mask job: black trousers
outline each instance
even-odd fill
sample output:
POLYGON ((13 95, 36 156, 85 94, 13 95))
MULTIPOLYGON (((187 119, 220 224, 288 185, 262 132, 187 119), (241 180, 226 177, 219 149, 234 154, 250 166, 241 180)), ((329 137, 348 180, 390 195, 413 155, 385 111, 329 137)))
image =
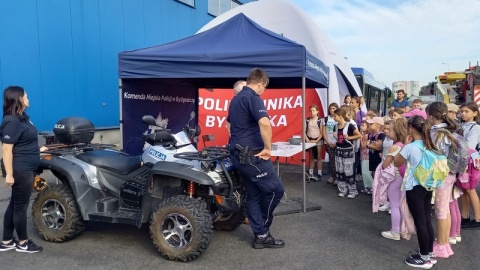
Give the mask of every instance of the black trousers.
POLYGON ((264 160, 257 157, 252 157, 250 164, 241 164, 237 156, 235 155, 231 155, 231 160, 235 168, 238 169, 243 178, 247 193, 246 202, 247 214, 251 228, 255 236, 268 233, 273 220, 273 213, 284 194, 284 188, 270 160, 264 160))
POLYGON ((431 203, 432 195, 432 191, 427 191, 423 186, 417 185, 411 190, 406 192, 406 198, 409 209, 412 215, 417 232, 417 236, 421 255, 427 255, 431 252, 433 252, 434 235, 434 231, 431 220, 431 211, 432 207, 431 203))
POLYGON ((14 183, 12 187, 12 192, 9 204, 4 215, 4 223, 3 240, 5 241, 13 239, 15 230, 20 241, 21 240, 28 240, 27 227, 27 208, 28 208, 33 187, 33 182, 35 175, 35 171, 19 171, 13 170, 14 183))

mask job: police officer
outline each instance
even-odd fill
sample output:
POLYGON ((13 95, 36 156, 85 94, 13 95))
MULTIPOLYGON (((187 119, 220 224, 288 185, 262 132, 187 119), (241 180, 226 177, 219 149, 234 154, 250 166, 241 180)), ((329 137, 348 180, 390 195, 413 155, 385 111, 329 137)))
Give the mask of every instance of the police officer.
POLYGON ((231 154, 231 159, 234 166, 241 173, 247 192, 246 206, 247 214, 255 239, 252 246, 256 249, 267 248, 279 248, 284 246, 283 240, 273 238, 269 231, 272 222, 273 212, 284 194, 283 186, 270 160, 272 132, 270 120, 263 102, 260 96, 264 92, 269 81, 267 74, 259 68, 255 68, 250 72, 246 85, 231 102, 227 119, 230 124, 231 135, 229 143, 231 154))

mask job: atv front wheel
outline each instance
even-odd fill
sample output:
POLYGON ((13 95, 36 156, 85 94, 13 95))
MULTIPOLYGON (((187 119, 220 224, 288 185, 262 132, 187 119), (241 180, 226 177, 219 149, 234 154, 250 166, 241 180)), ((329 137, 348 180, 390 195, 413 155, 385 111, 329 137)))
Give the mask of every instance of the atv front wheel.
POLYGON ((81 234, 85 229, 86 224, 81 215, 76 202, 74 194, 68 186, 60 185, 55 186, 48 186, 37 195, 32 205, 32 215, 35 228, 41 237, 48 241, 55 242, 62 242, 70 240, 81 234))
POLYGON ((213 233, 211 215, 210 215, 205 202, 195 199, 191 199, 186 196, 180 195, 167 198, 160 203, 156 210, 152 215, 150 229, 151 236, 156 247, 161 254, 170 260, 187 262, 195 259, 201 255, 208 247, 211 241, 213 233))

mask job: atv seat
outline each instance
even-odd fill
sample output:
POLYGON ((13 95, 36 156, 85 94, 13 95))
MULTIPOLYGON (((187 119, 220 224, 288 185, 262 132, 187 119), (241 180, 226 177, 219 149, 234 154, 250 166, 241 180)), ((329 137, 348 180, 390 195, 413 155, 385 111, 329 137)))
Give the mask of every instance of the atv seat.
POLYGON ((130 156, 126 154, 114 151, 102 150, 93 151, 85 152, 76 156, 80 160, 92 165, 118 173, 124 175, 128 174, 137 169, 141 167, 141 156, 130 156))

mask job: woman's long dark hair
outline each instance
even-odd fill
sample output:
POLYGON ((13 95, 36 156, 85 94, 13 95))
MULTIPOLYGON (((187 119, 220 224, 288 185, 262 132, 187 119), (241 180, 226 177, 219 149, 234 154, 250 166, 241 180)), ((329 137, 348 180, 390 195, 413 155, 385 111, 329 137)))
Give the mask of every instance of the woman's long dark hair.
POLYGON ((4 91, 3 115, 3 116, 10 115, 14 115, 18 117, 22 120, 28 118, 24 111, 25 107, 22 101, 22 97, 26 94, 23 88, 19 86, 8 86, 4 91))
POLYGON ((430 136, 430 132, 431 126, 427 120, 426 120, 421 116, 416 115, 408 119, 408 127, 410 127, 417 131, 421 135, 425 145, 426 149, 431 150, 437 151, 438 149, 434 143, 433 142, 430 136))
POLYGON ((430 103, 426 108, 426 113, 433 117, 437 120, 441 121, 447 125, 446 129, 449 130, 450 132, 448 132, 444 130, 438 130, 435 143, 437 144, 439 139, 446 137, 452 143, 451 145, 454 151, 456 151, 456 145, 457 141, 451 134, 451 132, 455 132, 458 126, 448 116, 448 108, 446 104, 442 102, 437 102, 430 103))

